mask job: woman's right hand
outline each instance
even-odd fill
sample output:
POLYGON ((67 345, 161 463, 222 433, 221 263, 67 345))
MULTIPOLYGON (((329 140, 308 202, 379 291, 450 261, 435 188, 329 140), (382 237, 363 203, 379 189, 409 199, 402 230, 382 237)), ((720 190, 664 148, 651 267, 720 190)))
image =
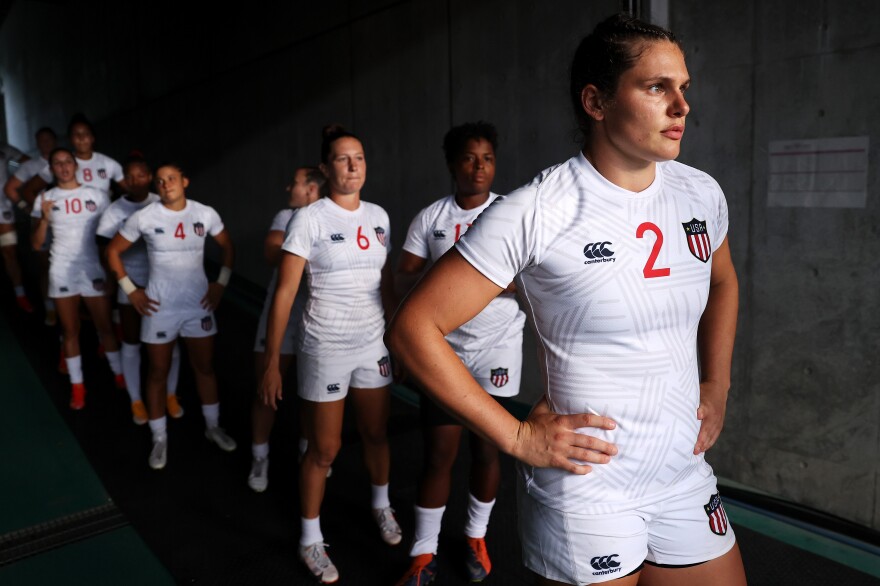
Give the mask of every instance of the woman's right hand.
POLYGON ((137 288, 128 295, 131 304, 138 313, 143 316, 149 316, 158 311, 160 303, 157 301, 150 298, 146 295, 145 290, 141 288, 137 288))
POLYGON ((265 405, 270 407, 274 410, 277 410, 277 401, 282 401, 282 379, 279 368, 268 365, 263 376, 260 392, 262 400, 265 405))
POLYGON ((41 203, 41 209, 42 217, 47 220, 51 220, 51 215, 53 204, 54 206, 54 201, 52 200, 43 199, 41 203))
POLYGON ((589 464, 578 463, 573 460, 598 464, 607 464, 618 451, 614 444, 574 431, 579 428, 590 427, 606 430, 613 430, 617 424, 608 417, 591 414, 582 414, 560 415, 539 407, 533 410, 527 419, 520 424, 511 454, 518 459, 529 465, 540 467, 555 467, 580 475, 587 474, 593 470, 589 464))

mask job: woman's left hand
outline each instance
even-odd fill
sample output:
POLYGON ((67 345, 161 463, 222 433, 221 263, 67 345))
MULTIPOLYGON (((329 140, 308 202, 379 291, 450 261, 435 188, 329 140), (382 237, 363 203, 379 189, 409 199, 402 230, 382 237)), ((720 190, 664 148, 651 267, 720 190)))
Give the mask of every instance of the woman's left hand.
POLYGON ((219 306, 225 287, 217 282, 213 282, 209 284, 207 294, 201 299, 201 304, 203 308, 209 311, 214 311, 219 306))
POLYGON ((709 450, 716 442, 722 430, 726 411, 726 405, 728 394, 728 389, 718 383, 704 382, 700 384, 700 404, 697 410, 697 417, 701 422, 700 430, 694 450, 694 456, 709 450))

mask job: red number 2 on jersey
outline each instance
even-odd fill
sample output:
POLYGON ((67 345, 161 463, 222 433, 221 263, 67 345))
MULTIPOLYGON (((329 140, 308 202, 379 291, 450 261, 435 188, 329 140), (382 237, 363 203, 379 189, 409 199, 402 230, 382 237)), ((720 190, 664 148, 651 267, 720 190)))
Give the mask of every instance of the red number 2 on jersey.
POLYGON ((659 227, 650 222, 644 222, 638 226, 636 233, 636 238, 642 238, 646 231, 652 232, 657 236, 651 252, 643 269, 643 274, 645 278, 665 277, 670 275, 670 268, 653 268, 663 244, 663 234, 659 227))
POLYGON ((186 235, 185 234, 184 228, 182 222, 181 224, 180 222, 175 230, 174 237, 176 238, 185 239, 186 235))

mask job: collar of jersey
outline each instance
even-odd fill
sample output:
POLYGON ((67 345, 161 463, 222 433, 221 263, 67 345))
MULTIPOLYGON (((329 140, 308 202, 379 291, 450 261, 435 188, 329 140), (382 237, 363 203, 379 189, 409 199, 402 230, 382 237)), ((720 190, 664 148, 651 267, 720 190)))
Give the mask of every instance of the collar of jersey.
POLYGON ((190 209, 191 205, 190 206, 191 200, 187 198, 185 206, 183 209, 175 211, 176 210, 171 210, 159 202, 160 212, 164 214, 173 216, 181 214, 185 212, 190 209))
POLYGON ((599 183, 603 188, 617 193, 622 196, 635 199, 642 199, 651 197, 657 193, 662 189, 662 163, 655 164, 655 177, 652 183, 646 189, 639 192, 630 191, 616 185, 608 180, 598 172, 581 151, 577 156, 573 158, 575 167, 592 182, 599 183))
POLYGON ((349 217, 355 216, 360 214, 364 208, 364 201, 359 199, 359 205, 357 209, 353 210, 348 210, 335 203, 332 199, 328 197, 322 198, 326 201, 325 205, 329 207, 329 209, 334 211, 334 212, 344 216, 349 217))
POLYGON ((467 213, 477 212, 480 213, 494 201, 499 195, 490 191, 489 196, 486 202, 480 206, 472 209, 468 210, 461 208, 456 200, 456 194, 454 193, 447 197, 451 198, 452 205, 458 212, 467 213))

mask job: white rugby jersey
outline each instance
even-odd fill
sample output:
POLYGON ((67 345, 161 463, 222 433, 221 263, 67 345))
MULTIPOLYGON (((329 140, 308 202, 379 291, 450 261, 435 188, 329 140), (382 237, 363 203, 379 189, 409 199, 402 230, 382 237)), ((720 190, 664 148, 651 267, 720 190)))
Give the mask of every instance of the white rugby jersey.
MULTIPOLYGON (((159 195, 150 192, 143 202, 133 202, 125 197, 121 197, 111 204, 102 215, 97 228, 97 235, 105 238, 112 239, 132 214, 155 202, 159 201, 159 195)), ((121 256, 126 273, 134 283, 141 287, 145 287, 148 281, 149 267, 145 241, 139 240, 128 249, 121 256)))
MULTIPOLYGON (((419 212, 411 222, 403 249, 419 257, 435 262, 464 234, 475 219, 499 195, 492 193, 484 205, 466 211, 456 203, 454 195, 444 197, 419 212)), ((512 293, 502 293, 492 301, 474 318, 446 336, 447 340, 456 352, 479 350, 501 346, 522 330, 526 318, 512 293)))
POLYGON ((96 229, 102 213, 106 210, 110 202, 106 194, 89 186, 82 185, 77 188, 68 190, 57 187, 46 191, 36 197, 31 215, 36 218, 42 218, 42 201, 47 200, 53 202, 49 223, 52 231, 52 241, 50 247, 50 262, 83 263, 100 263, 96 239, 96 229))
POLYGON ((204 246, 207 235, 215 236, 224 230, 224 226, 217 212, 212 208, 192 200, 187 200, 185 208, 179 211, 170 210, 157 201, 134 213, 119 230, 120 234, 132 243, 142 237, 146 243, 149 266, 148 284, 146 290, 147 295, 160 303, 160 311, 187 311, 201 308, 201 300, 207 292, 208 284, 203 265, 204 246))
POLYGON ((293 213, 282 249, 307 259, 305 271, 310 292, 299 333, 300 349, 308 354, 325 356, 362 348, 383 336, 385 324, 380 292, 381 272, 391 246, 389 217, 381 207, 362 200, 358 209, 353 211, 345 210, 326 197, 293 213))
POLYGON ((592 413, 612 417, 619 426, 610 432, 583 427, 579 432, 616 443, 620 452, 606 465, 592 464, 593 472, 581 477, 558 469, 522 467, 530 494, 548 506, 570 512, 606 513, 661 500, 712 473, 702 455, 692 455, 700 427, 696 414, 699 403, 699 379, 696 340, 698 325, 708 297, 712 254, 727 235, 728 217, 726 202, 718 184, 706 174, 674 161, 658 163, 654 183, 638 194, 617 187, 602 177, 581 154, 562 164, 544 171, 530 184, 492 203, 457 244, 458 250, 477 270, 501 287, 515 278, 538 338, 539 361, 550 406, 555 413, 592 413))
MULTIPOLYGON (((303 279, 295 297, 288 322, 299 324, 303 313, 306 300, 308 296, 308 287, 305 279, 303 279)), ((286 238, 286 230, 290 220, 296 210, 291 208, 285 208, 278 212, 274 217, 270 227, 269 232, 276 231, 284 232, 286 238)), ((264 303, 264 307, 269 307, 273 300, 278 278, 278 269, 274 268, 270 281, 267 287, 267 294, 264 303)))
POLYGON ((25 183, 35 176, 39 174, 41 170, 48 167, 48 160, 41 156, 38 158, 30 159, 20 165, 13 176, 23 183, 25 183))
MULTIPOLYGON (((111 181, 121 182, 124 178, 123 170, 120 164, 112 158, 97 152, 93 152, 91 159, 86 160, 75 158, 77 164, 76 179, 80 184, 89 185, 99 189, 109 196, 111 192, 111 181)), ((46 183, 51 183, 54 179, 50 166, 47 164, 38 174, 46 183)))

